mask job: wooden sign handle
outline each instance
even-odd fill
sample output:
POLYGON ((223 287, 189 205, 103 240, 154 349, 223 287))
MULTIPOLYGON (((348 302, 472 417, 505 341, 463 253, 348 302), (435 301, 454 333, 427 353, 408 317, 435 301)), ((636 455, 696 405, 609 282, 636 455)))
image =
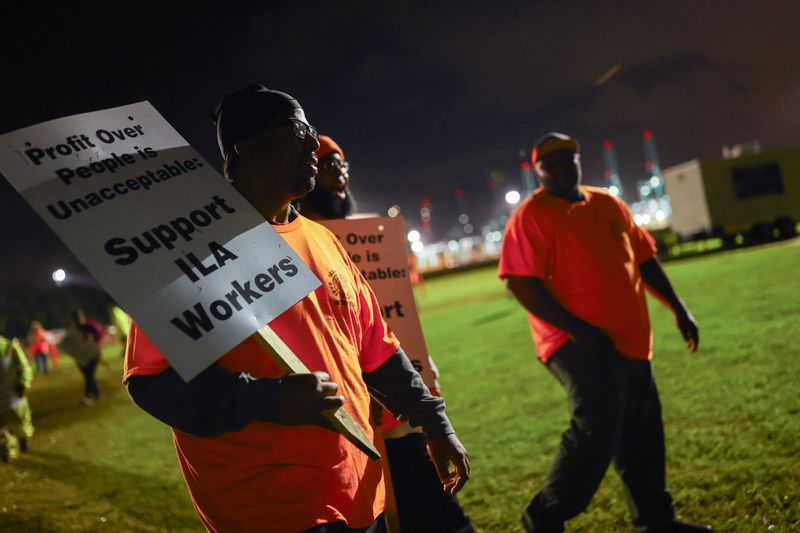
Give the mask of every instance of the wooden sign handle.
MULTIPOLYGON (((281 366, 287 373, 311 373, 308 368, 293 352, 274 331, 269 325, 265 325, 253 334, 253 338, 268 352, 275 362, 281 366)), ((363 429, 343 406, 335 411, 328 411, 323 414, 341 434, 373 460, 377 460, 382 457, 363 429)))

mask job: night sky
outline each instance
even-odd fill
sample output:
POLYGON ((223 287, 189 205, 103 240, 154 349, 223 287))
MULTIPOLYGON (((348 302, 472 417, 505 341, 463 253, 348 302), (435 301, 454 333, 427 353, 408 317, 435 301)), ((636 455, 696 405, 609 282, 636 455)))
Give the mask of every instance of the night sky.
MULTIPOLYGON (((32 2, 3 13, 0 29, 3 63, 1 133, 63 116, 149 100, 200 153, 218 168, 221 164, 210 114, 222 94, 255 82, 290 93, 301 102, 311 123, 340 143, 351 163, 352 186, 361 210, 384 214, 390 205, 399 203, 412 228, 417 223, 420 197, 431 198, 434 233, 443 238, 458 216, 452 189, 463 188, 466 210, 477 227, 503 211, 502 193, 521 188, 519 166, 536 139, 551 129, 572 134, 581 141, 585 183, 603 185, 602 142, 605 137, 615 141, 623 183, 629 187, 644 175, 641 133, 645 127, 655 131, 662 168, 696 158, 719 158, 722 146, 758 139, 764 149, 800 144, 800 1, 738 1, 618 2, 612 9, 599 2, 431 2, 409 9, 396 2, 220 2, 212 7, 169 7, 129 1, 125 8, 108 8, 109 3, 59 2, 48 7, 32 2), (494 192, 487 186, 492 172, 501 172, 507 180, 494 192), (598 83, 618 63, 622 68, 606 82, 598 83)), ((75 260, 9 185, 0 179, 0 285, 48 284, 50 271, 59 266, 78 273, 77 281, 88 281, 75 260)))

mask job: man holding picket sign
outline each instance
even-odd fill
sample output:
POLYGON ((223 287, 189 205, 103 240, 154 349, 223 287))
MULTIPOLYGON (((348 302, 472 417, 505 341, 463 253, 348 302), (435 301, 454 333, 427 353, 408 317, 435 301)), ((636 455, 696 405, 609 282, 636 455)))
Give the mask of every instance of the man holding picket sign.
POLYGON ((144 410, 173 428, 180 464, 197 511, 208 531, 369 531, 376 527, 384 503, 380 466, 330 428, 323 414, 344 404, 359 424, 368 429, 370 391, 391 411, 423 429, 444 487, 455 494, 469 478, 469 461, 444 412, 444 401, 431 395, 381 317, 379 306, 370 288, 331 232, 297 214, 290 204, 314 188, 317 136, 297 101, 286 94, 255 85, 224 97, 215 114, 219 146, 223 156, 226 179, 255 207, 322 281, 322 285, 269 324, 282 340, 314 372, 289 375, 268 358, 254 338, 245 340, 189 382, 184 381, 136 325, 131 329, 126 356, 125 381, 132 399, 144 410))
POLYGON ((373 294, 332 233, 293 213, 288 204, 313 188, 318 141, 299 104, 287 95, 253 85, 224 99, 217 113, 218 136, 227 174, 241 194, 224 182, 147 101, 57 119, 0 135, 0 171, 137 323, 129 335, 124 379, 135 402, 173 428, 180 464, 199 515, 209 531, 359 531, 372 527, 383 506, 383 484, 369 430, 368 398, 370 392, 396 414, 423 428, 444 487, 455 494, 469 475, 467 456, 445 416, 443 401, 431 397, 381 317, 373 294))

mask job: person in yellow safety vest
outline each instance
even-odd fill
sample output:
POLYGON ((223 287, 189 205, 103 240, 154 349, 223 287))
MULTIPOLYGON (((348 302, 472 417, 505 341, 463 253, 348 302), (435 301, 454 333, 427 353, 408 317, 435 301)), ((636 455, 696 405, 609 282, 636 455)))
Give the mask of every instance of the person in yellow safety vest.
POLYGON ((33 378, 33 370, 25 355, 24 350, 16 338, 8 339, 0 335, 0 459, 7 462, 18 457, 20 451, 24 452, 28 451, 28 440, 33 436, 34 428, 31 418, 31 410, 26 395, 31 385, 33 378))

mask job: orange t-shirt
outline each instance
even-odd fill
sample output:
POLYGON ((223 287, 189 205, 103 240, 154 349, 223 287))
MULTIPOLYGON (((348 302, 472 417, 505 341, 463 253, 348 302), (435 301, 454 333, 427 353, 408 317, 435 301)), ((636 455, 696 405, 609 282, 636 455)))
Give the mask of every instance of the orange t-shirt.
MULTIPOLYGON (((506 227, 499 267, 499 275, 502 280, 508 276, 535 277, 543 280, 547 289, 563 307, 577 317, 602 329, 610 338, 619 352, 632 359, 650 359, 652 355, 652 335, 645 297, 645 289, 638 266, 653 257, 656 251, 655 242, 648 233, 636 225, 626 205, 603 190, 595 187, 580 186, 584 201, 571 202, 557 197, 539 188, 517 208, 510 218, 506 227)), ((539 358, 544 362, 569 339, 565 332, 528 313, 528 317, 539 358)))
MULTIPOLYGON (((368 527, 384 507, 384 489, 380 462, 371 460, 338 433, 312 425, 290 426, 252 421, 240 431, 226 433, 210 438, 197 437, 173 430, 178 459, 197 512, 208 531, 265 531, 298 532, 322 523, 344 521, 353 528, 368 527)), ((269 324, 311 371, 327 371, 345 398, 345 406, 372 438, 372 430, 369 423, 369 394, 361 376, 379 367, 396 351, 399 343, 381 317, 379 305, 373 293, 336 238, 324 227, 300 216, 291 223, 273 226, 298 255, 322 281, 321 286, 269 324)), ((218 364, 234 373, 247 372, 256 378, 281 376, 285 374, 253 340, 248 338, 222 357, 218 364)), ((138 328, 133 324, 128 340, 124 377, 161 373, 169 364, 138 328)))
POLYGON ((32 354, 40 354, 38 353, 49 354, 50 352, 50 345, 47 340, 44 328, 36 328, 31 335, 31 343, 30 350, 32 354))

